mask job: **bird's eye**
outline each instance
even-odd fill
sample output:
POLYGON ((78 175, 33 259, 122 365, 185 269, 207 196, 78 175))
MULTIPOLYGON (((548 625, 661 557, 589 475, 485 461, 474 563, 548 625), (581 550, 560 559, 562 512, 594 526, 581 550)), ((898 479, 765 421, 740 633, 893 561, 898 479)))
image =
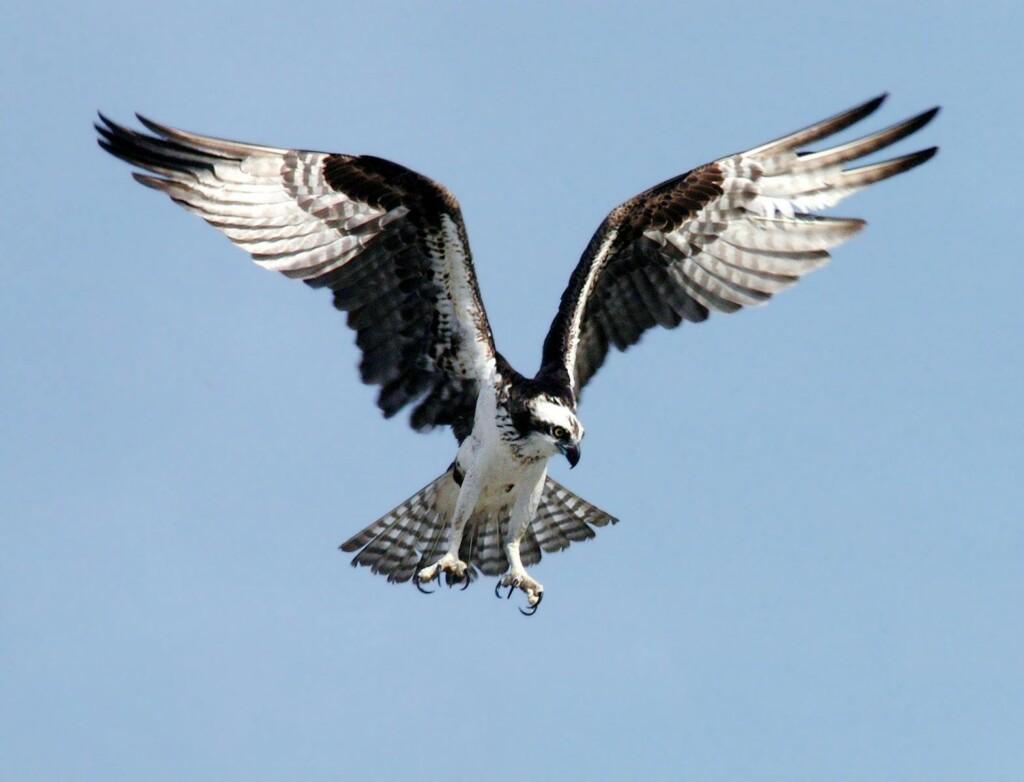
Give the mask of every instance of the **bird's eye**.
POLYGON ((556 439, 562 439, 566 437, 568 433, 566 429, 560 426, 556 426, 552 431, 553 435, 556 439))

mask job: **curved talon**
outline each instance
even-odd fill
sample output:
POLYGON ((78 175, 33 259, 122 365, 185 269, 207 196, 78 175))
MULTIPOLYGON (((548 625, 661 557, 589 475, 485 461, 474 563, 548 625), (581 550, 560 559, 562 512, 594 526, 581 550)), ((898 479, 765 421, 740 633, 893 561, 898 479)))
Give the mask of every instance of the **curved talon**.
POLYGON ((521 607, 519 607, 519 611, 525 616, 533 616, 537 611, 543 598, 543 592, 539 592, 537 602, 531 606, 528 610, 525 610, 521 607))
POLYGON ((500 590, 502 586, 501 579, 499 579, 496 583, 494 590, 494 594, 497 599, 501 599, 500 590))
POLYGON ((464 583, 460 591, 465 591, 470 584, 470 577, 468 569, 464 575, 464 583))
POLYGON ((433 594, 435 590, 427 590, 423 588, 422 583, 419 579, 418 576, 414 576, 414 583, 416 587, 421 593, 429 595, 429 594, 433 594))
POLYGON ((509 585, 509 590, 507 594, 506 595, 506 600, 510 599, 513 592, 515 591, 516 587, 515 585, 509 585))

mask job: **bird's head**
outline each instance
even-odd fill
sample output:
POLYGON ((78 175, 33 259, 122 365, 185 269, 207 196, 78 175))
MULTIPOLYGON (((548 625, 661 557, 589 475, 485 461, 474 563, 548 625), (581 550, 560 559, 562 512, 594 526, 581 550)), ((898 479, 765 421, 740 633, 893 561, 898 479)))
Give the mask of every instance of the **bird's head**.
POLYGON ((527 434, 534 444, 552 455, 559 452, 566 457, 571 467, 575 467, 580 458, 580 443, 584 435, 584 428, 569 405, 561 399, 547 394, 542 394, 530 398, 526 406, 528 414, 526 422, 527 434))

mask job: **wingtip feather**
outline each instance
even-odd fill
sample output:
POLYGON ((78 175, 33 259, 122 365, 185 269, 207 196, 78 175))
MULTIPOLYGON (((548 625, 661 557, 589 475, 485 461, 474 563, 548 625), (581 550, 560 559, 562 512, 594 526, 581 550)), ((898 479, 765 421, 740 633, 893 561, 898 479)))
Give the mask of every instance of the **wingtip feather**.
POLYGON ((866 101, 863 105, 866 109, 866 113, 869 114, 876 110, 889 98, 890 94, 888 91, 884 91, 873 98, 866 101))
POLYGON ((155 190, 166 191, 167 187, 167 181, 161 178, 151 176, 137 172, 132 172, 133 179, 140 184, 155 190))
POLYGON ((921 165, 929 160, 937 154, 938 146, 933 146, 907 155, 868 165, 843 171, 843 182, 848 186, 859 187, 869 185, 908 171, 921 165))
POLYGON ((747 154, 768 154, 780 151, 797 149, 804 145, 838 133, 859 122, 877 110, 888 97, 888 92, 884 92, 862 103, 788 134, 749 150, 747 154))
POLYGON ((139 122, 150 131, 166 138, 170 138, 172 134, 168 132, 169 128, 153 120, 138 112, 135 112, 134 115, 139 122))

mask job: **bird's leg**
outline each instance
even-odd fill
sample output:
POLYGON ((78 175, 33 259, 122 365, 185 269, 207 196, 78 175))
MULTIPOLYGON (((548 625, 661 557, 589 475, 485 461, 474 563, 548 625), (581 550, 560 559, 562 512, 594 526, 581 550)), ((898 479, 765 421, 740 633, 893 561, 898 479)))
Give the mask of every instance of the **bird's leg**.
POLYGON ((529 575, 522 564, 519 552, 521 538, 505 545, 505 550, 509 563, 509 569, 499 582, 498 587, 508 587, 510 591, 517 588, 526 594, 528 610, 522 612, 532 616, 543 597, 544 586, 529 575))
POLYGON ((509 597, 512 590, 517 588, 523 591, 527 599, 527 610, 519 609, 525 615, 533 615, 542 600, 544 587, 527 573, 521 559, 520 550, 521 542, 536 512, 544 482, 544 474, 532 492, 526 493, 517 500, 513 507, 508 526, 508 538, 503 546, 509 565, 509 571, 498 581, 498 587, 509 587, 509 597))
POLYGON ((479 496, 479 481, 471 474, 465 476, 450 523, 450 532, 448 549, 442 557, 432 564, 421 569, 414 577, 417 584, 430 582, 436 578, 440 580, 441 573, 450 575, 449 584, 469 579, 467 563, 459 559, 458 555, 466 523, 472 514, 479 496))
POLYGON ((417 584, 427 583, 435 579, 439 581, 442 573, 452 575, 452 583, 466 579, 468 566, 466 562, 459 560, 457 555, 449 551, 432 565, 422 568, 415 576, 417 584))

